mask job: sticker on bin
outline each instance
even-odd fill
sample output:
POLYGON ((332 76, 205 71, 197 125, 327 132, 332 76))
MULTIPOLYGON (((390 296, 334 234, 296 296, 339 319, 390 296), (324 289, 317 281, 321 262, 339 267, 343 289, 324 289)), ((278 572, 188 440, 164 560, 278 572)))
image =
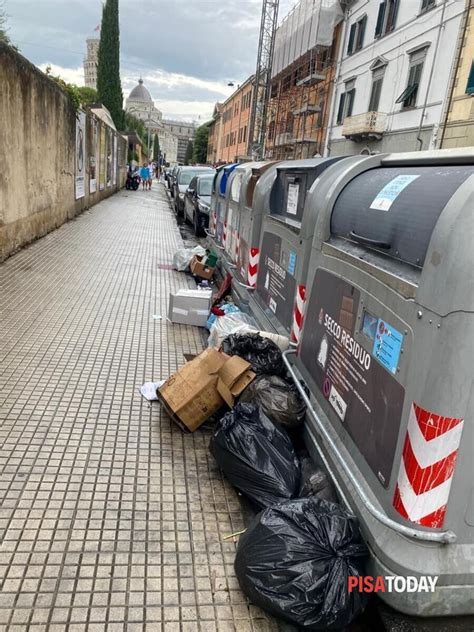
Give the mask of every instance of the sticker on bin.
POLYGON ((399 175, 385 185, 375 198, 370 206, 371 209, 377 210, 388 211, 398 196, 408 185, 419 177, 419 175, 399 175))
POLYGON ((403 334, 398 331, 393 327, 381 319, 378 319, 372 354, 379 362, 393 374, 396 374, 398 368, 399 360, 403 342, 403 334))
POLYGON ((287 213, 292 215, 296 215, 297 211, 299 191, 299 184, 289 184, 288 188, 287 207, 287 213))

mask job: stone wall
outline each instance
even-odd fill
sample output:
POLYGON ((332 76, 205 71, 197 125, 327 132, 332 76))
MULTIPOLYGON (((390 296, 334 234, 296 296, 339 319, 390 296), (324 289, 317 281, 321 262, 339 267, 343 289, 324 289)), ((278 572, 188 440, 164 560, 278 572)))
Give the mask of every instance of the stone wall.
MULTIPOLYGON (((113 129, 112 134, 117 135, 117 183, 99 190, 99 183, 95 193, 89 193, 90 143, 86 143, 86 166, 85 197, 75 200, 75 167, 76 113, 71 101, 58 85, 22 56, 4 44, 0 42, 0 260, 5 259, 23 246, 52 230, 104 198, 114 193, 125 183, 126 140, 113 129)), ((89 129, 94 118, 100 126, 107 126, 90 112, 86 112, 86 140, 90 135, 89 129)))

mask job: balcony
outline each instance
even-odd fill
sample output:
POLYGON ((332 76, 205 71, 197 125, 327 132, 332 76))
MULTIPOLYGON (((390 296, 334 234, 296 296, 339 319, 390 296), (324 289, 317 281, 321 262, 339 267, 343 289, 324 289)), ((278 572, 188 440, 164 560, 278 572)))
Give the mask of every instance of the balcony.
POLYGON ((292 142, 292 134, 288 132, 286 132, 277 134, 276 133, 274 145, 279 146, 289 144, 292 142))
POLYGON ((342 135, 347 138, 356 141, 367 139, 376 140, 381 140, 386 128, 387 114, 375 111, 360 114, 345 118, 343 122, 342 135))
POLYGON ((325 79, 325 72, 321 70, 321 71, 316 70, 299 80, 296 85, 299 87, 306 86, 312 86, 316 85, 321 82, 325 79))
POLYGON ((315 104, 311 104, 307 103, 302 107, 298 109, 293 110, 293 115, 296 116, 301 116, 308 115, 321 112, 321 108, 319 105, 315 104))

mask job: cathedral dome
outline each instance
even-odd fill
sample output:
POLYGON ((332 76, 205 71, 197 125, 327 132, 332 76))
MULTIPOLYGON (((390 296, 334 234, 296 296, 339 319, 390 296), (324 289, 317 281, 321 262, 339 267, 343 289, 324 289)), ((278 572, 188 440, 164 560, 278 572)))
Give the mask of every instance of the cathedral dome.
POLYGON ((153 101, 148 89, 143 85, 143 81, 140 77, 137 87, 133 88, 129 95, 128 100, 135 101, 147 102, 152 103, 153 101))

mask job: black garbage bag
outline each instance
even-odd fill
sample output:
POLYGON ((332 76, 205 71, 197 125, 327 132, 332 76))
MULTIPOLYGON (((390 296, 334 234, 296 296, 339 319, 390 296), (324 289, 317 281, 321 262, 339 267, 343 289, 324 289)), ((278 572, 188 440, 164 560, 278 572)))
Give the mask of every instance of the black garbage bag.
POLYGON ((231 483, 260 508, 270 506, 297 496, 300 484, 300 465, 290 439, 284 430, 278 428, 253 404, 239 403, 222 418, 211 438, 210 450, 217 463, 231 483))
POLYGON ((221 345, 221 349, 227 354, 232 356, 237 355, 248 361, 251 365, 254 372, 258 375, 264 374, 281 376, 285 376, 285 367, 283 362, 282 353, 278 346, 272 340, 263 337, 258 334, 253 334, 231 334, 224 339, 221 345))
POLYGON ((348 576, 361 576, 364 572, 364 563, 368 552, 359 532, 357 519, 338 505, 316 498, 301 498, 288 501, 267 509, 260 513, 240 538, 235 563, 235 568, 240 587, 253 603, 270 613, 306 630, 340 630, 349 624, 365 607, 368 601, 368 594, 348 590, 348 576))
POLYGON ((316 496, 327 501, 333 502, 337 502, 337 495, 335 487, 327 474, 315 464, 309 456, 305 456, 300 459, 301 467, 301 484, 299 496, 303 497, 316 496))
POLYGON ((305 417, 306 407, 295 386, 289 383, 280 377, 275 375, 260 375, 250 383, 248 387, 244 390, 239 399, 240 402, 251 402, 259 405, 261 410, 269 417, 271 421, 287 428, 296 428, 302 425, 305 417))

